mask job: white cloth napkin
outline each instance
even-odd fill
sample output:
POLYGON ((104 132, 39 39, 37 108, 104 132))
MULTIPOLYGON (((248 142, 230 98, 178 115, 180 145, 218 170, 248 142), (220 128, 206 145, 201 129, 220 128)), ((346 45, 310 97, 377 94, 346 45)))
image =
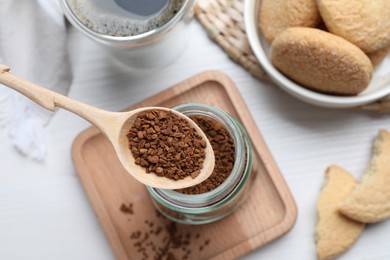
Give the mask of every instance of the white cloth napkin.
MULTIPOLYGON (((9 66, 12 73, 35 83, 63 94, 67 94, 71 83, 72 76, 67 51, 65 19, 57 0, 0 0, 0 63, 9 66)), ((44 128, 48 123, 53 113, 42 108, 20 94, 0 84, 0 126, 2 131, 8 131, 9 135, 18 151, 39 161, 44 160, 47 148, 44 128)))

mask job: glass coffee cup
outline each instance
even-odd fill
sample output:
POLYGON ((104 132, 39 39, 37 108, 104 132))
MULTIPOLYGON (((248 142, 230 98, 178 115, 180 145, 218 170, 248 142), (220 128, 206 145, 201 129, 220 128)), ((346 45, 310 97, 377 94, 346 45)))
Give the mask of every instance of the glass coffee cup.
POLYGON ((190 34, 190 22, 193 17, 193 13, 195 0, 61 0, 60 2, 65 15, 72 25, 79 31, 91 39, 101 44, 115 60, 132 68, 145 69, 162 67, 174 61, 183 51, 188 41, 190 34))

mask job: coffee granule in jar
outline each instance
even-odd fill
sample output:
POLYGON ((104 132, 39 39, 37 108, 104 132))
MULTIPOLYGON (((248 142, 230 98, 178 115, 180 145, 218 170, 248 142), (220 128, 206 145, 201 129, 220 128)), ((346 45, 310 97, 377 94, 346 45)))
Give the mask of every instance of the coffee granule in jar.
POLYGON ((129 142, 129 148, 132 154, 135 159, 135 163, 145 168, 146 173, 154 172, 158 176, 176 180, 182 179, 189 176, 196 178, 202 169, 205 158, 205 152, 206 142, 190 125, 186 120, 169 111, 155 110, 149 110, 139 114, 127 135, 129 142))
POLYGON ((215 166, 213 171, 209 178, 197 185, 191 187, 175 190, 178 192, 185 194, 199 194, 211 191, 221 185, 229 176, 233 168, 235 159, 234 157, 235 151, 234 142, 231 136, 224 126, 220 123, 214 120, 205 117, 197 116, 190 117, 202 130, 206 135, 213 149, 215 158, 215 166))

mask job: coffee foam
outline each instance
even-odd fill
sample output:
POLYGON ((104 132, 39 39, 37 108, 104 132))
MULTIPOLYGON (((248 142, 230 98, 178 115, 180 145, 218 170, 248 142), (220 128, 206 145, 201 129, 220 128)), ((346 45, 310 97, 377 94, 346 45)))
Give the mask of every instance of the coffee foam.
POLYGON ((69 0, 69 7, 77 18, 87 27, 93 31, 103 35, 118 36, 132 36, 141 34, 159 28, 168 22, 181 8, 185 0, 170 0, 167 6, 160 12, 158 14, 147 17, 143 17, 126 11, 114 3, 107 4, 108 0, 102 0, 100 4, 96 3, 100 1, 88 0, 90 1, 82 0, 69 0))

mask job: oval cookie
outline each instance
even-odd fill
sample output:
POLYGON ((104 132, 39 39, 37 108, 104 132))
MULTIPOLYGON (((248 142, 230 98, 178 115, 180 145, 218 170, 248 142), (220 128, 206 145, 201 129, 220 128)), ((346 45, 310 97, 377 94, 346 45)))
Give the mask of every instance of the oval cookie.
POLYGON ((293 27, 285 30, 272 42, 270 49, 270 60, 273 65, 288 77, 305 87, 319 92, 342 95, 356 95, 365 89, 368 85, 372 77, 373 67, 367 55, 354 45, 342 38, 327 32, 315 28, 293 27))
POLYGON ((323 20, 329 31, 346 39, 361 48, 364 52, 369 53, 377 51, 390 45, 390 0, 317 0, 318 7, 323 20))
POLYGON ((322 187, 317 203, 317 223, 315 231, 315 239, 317 255, 319 260, 332 259, 349 249, 352 245, 359 237, 363 231, 365 226, 364 224, 350 219, 340 214, 337 209, 340 202, 348 196, 356 184, 355 180, 351 174, 343 169, 335 165, 333 165, 326 170, 325 177, 325 181, 322 187))
POLYGON ((369 59, 370 59, 372 64, 374 68, 380 65, 380 64, 386 57, 390 52, 390 46, 389 46, 385 48, 372 53, 368 54, 369 59))
POLYGON ((275 37, 287 28, 300 26, 305 27, 315 27, 321 20, 319 12, 315 0, 262 0, 260 8, 260 17, 259 26, 264 36, 269 42, 273 41, 275 37))

